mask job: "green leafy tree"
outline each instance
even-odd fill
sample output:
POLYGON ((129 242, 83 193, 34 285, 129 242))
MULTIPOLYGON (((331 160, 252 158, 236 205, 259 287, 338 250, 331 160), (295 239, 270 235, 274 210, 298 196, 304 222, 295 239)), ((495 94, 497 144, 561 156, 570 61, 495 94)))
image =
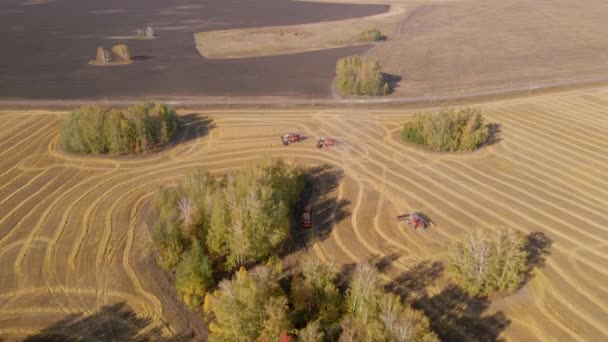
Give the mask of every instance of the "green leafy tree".
POLYGON ((281 160, 271 160, 249 167, 245 167, 238 172, 227 175, 222 182, 222 187, 215 193, 207 243, 211 251, 217 255, 227 255, 227 267, 233 268, 248 262, 256 262, 269 257, 289 237, 293 209, 304 186, 304 179, 300 169, 291 163, 286 163, 281 160))
POLYGON ((493 291, 504 292, 510 293, 518 289, 524 281, 528 267, 527 262, 528 254, 525 248, 526 242, 526 238, 522 233, 512 230, 501 230, 495 237, 491 270, 492 277, 490 281, 493 291))
POLYGON ((87 144, 84 140, 80 126, 80 121, 83 116, 76 112, 72 112, 68 117, 64 123, 61 133, 61 138, 63 145, 67 150, 79 153, 90 153, 90 149, 87 144))
POLYGON ((342 320, 342 333, 339 341, 438 341, 437 336, 430 329, 428 320, 423 314, 403 304, 398 296, 384 292, 380 287, 379 274, 375 267, 367 263, 363 263, 358 266, 349 285, 346 296, 346 314, 342 320))
POLYGON ((381 294, 379 287, 379 275, 377 269, 369 263, 358 264, 346 294, 346 314, 342 321, 343 332, 340 338, 341 341, 379 341, 382 337, 382 328, 381 324, 377 318, 378 314, 377 310, 379 298, 381 294))
POLYGON ((211 297, 210 302, 211 322, 209 326, 210 330, 209 341, 258 341, 262 336, 263 332, 274 335, 278 331, 289 328, 289 324, 285 320, 286 315, 285 298, 278 282, 281 270, 277 265, 272 264, 259 267, 254 271, 248 272, 243 268, 237 271, 233 279, 220 281, 219 288, 211 297), (279 321, 271 322, 273 318, 279 321))
POLYGON ((457 243, 450 255, 450 265, 448 269, 449 273, 460 287, 466 290, 472 295, 475 295, 489 292, 487 280, 490 278, 491 264, 493 255, 492 246, 488 241, 485 234, 481 230, 477 230, 462 242, 457 243))
POLYGON ((212 266, 208 258, 204 253, 203 248, 199 241, 195 240, 190 250, 184 254, 184 257, 178 265, 176 271, 176 285, 178 293, 182 300, 190 307, 195 308, 200 306, 204 298, 206 293, 213 283, 213 273, 212 266))
POLYGON ((494 238, 490 238, 480 230, 468 236, 464 241, 457 243, 450 253, 450 260, 449 273, 459 286, 471 295, 486 295, 498 292, 510 293, 519 288, 523 283, 528 266, 526 262, 528 254, 525 249, 526 239, 520 232, 505 230, 498 232, 494 238))
POLYGON ((382 40, 382 34, 378 29, 372 28, 374 29, 367 29, 362 31, 359 36, 360 40, 364 41, 365 42, 377 42, 382 40))
POLYGON ((301 342, 322 342, 325 335, 321 328, 321 323, 317 320, 309 323, 303 328, 297 332, 298 340, 301 342))
POLYGON ((321 263, 318 259, 310 258, 304 260, 302 264, 302 274, 294 277, 291 286, 291 298, 294 309, 294 316, 297 324, 303 326, 305 322, 318 321, 322 329, 328 328, 339 321, 341 314, 342 299, 336 284, 337 274, 332 264, 321 263))
POLYGON ((153 147, 161 146, 168 143, 176 133, 179 125, 177 117, 174 110, 165 105, 157 105, 147 104, 129 107, 126 111, 97 106, 84 106, 73 112, 67 117, 61 132, 61 139, 65 148, 70 151, 80 153, 90 153, 97 154, 101 153, 120 154, 145 151, 153 147))
POLYGON ((337 62, 336 69, 336 80, 338 91, 344 95, 369 95, 376 96, 385 94, 385 82, 382 75, 382 71, 379 62, 373 59, 360 57, 355 55, 342 58, 337 62))
POLYGON ((293 329, 288 312, 289 308, 288 305, 288 301, 286 297, 281 296, 279 297, 271 297, 265 305, 265 320, 263 323, 263 328, 261 334, 261 340, 266 341, 278 341, 281 336, 285 336, 293 329))
POLYGON ((410 121, 404 125, 401 135, 404 140, 416 144, 423 145, 433 150, 450 152, 461 151, 470 151, 474 150, 487 141, 489 137, 489 131, 488 126, 484 124, 484 119, 479 109, 475 108, 466 108, 459 110, 443 110, 436 114, 420 113, 416 113, 410 121))

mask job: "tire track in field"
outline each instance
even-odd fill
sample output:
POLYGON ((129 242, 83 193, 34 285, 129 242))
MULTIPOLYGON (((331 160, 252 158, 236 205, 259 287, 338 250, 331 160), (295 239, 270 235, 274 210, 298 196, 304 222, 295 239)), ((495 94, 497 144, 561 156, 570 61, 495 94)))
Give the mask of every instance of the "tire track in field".
POLYGON ((578 158, 590 160, 593 162, 598 163, 598 159, 608 162, 608 158, 605 157, 606 153, 596 152, 589 149, 585 149, 582 145, 592 146, 597 149, 597 147, 586 142, 573 137, 560 134, 552 130, 545 127, 539 127, 541 128, 532 132, 527 128, 530 127, 538 126, 528 121, 526 125, 518 123, 515 119, 507 118, 507 114, 501 117, 502 123, 507 122, 510 126, 519 127, 516 133, 528 137, 543 137, 543 139, 537 138, 530 139, 534 141, 542 141, 545 146, 551 146, 558 150, 564 151, 563 156, 571 153, 578 158), (545 133, 545 131, 553 131, 553 135, 545 133), (597 158, 590 158, 585 156, 588 155, 592 155, 597 158), (578 143, 571 143, 570 140, 574 140, 578 143))
POLYGON ((608 141, 602 140, 598 138, 594 138, 588 131, 583 131, 579 129, 574 129, 572 125, 568 124, 567 134, 564 134, 563 126, 567 124, 562 122, 563 127, 553 124, 561 120, 557 119, 547 120, 547 118, 538 118, 542 115, 541 110, 525 109, 521 109, 517 112, 525 114, 525 115, 508 114, 503 111, 498 112, 501 119, 507 118, 512 122, 523 123, 527 130, 537 132, 543 133, 543 136, 549 136, 555 138, 554 140, 562 141, 562 139, 567 139, 575 142, 576 146, 584 145, 593 149, 607 152, 608 150, 603 150, 601 146, 603 145, 608 147, 608 141), (551 132, 554 134, 547 134, 544 132, 551 132))

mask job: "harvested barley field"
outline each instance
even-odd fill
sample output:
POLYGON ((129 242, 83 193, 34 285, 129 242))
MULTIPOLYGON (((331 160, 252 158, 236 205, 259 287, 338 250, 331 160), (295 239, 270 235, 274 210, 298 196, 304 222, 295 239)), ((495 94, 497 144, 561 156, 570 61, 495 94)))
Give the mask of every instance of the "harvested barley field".
POLYGON ((526 98, 479 105, 490 122, 499 124, 500 131, 493 143, 472 154, 436 154, 402 144, 398 131, 414 112, 394 109, 213 110, 183 113, 189 122, 177 143, 166 150, 138 158, 96 158, 63 154, 58 147, 59 122, 65 113, 41 111, 0 111, 0 339, 17 340, 36 333, 46 337, 61 333, 88 340, 133 340, 194 332, 201 340, 207 336, 200 320, 177 301, 168 277, 156 269, 148 225, 152 195, 159 185, 175 182, 196 166, 218 174, 252 160, 273 156, 292 157, 307 166, 319 166, 325 176, 318 178, 314 229, 305 233, 310 243, 299 253, 308 253, 345 269, 362 260, 374 260, 380 267, 385 280, 431 317, 431 326, 444 340, 579 341, 600 341, 608 339, 608 211, 608 88, 526 98), (546 253, 538 256, 540 267, 529 282, 513 296, 474 300, 446 286, 445 265, 448 246, 476 228, 495 230, 506 226, 539 235, 546 253), (413 230, 395 221, 395 216, 411 210, 423 211, 434 223, 426 230, 413 230), (283 147, 277 129, 296 130, 310 137, 301 143, 283 147), (314 145, 318 136, 332 136, 340 140, 336 148, 317 150, 314 145))

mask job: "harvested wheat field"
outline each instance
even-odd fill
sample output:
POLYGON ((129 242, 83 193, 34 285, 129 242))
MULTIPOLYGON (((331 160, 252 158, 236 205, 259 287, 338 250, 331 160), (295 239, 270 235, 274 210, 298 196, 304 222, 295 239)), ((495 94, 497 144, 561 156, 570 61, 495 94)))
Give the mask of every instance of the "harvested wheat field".
POLYGON ((380 266, 385 280, 431 317, 431 326, 443 340, 489 341, 503 338, 513 341, 599 341, 608 339, 608 242, 608 88, 505 101, 480 105, 489 121, 499 124, 500 132, 493 143, 472 154, 438 154, 405 145, 399 140, 399 130, 413 112, 392 109, 352 110, 225 110, 182 113, 189 124, 174 147, 140 158, 99 158, 68 156, 58 149, 59 124, 63 113, 6 111, 0 113, 0 339, 18 340, 30 335, 52 336, 58 332, 87 340, 131 340, 194 332, 202 340, 206 331, 198 318, 178 303, 167 276, 156 270, 148 225, 151 197, 159 185, 174 182, 196 166, 218 173, 241 166, 246 161, 273 156, 292 157, 323 174, 316 184, 314 228, 305 236, 310 242, 301 253, 309 253, 345 269, 362 260, 373 260, 380 266), (488 230, 510 227, 537 234, 542 253, 535 256, 540 267, 521 290, 507 298, 472 299, 447 286, 444 265, 450 244, 479 227, 488 230), (410 210, 422 211, 434 222, 427 230, 414 230, 396 222, 395 216, 410 210), (278 133, 297 130, 310 138, 299 144, 282 147, 278 133), (335 148, 319 150, 313 147, 318 136, 335 136, 340 142, 335 148))

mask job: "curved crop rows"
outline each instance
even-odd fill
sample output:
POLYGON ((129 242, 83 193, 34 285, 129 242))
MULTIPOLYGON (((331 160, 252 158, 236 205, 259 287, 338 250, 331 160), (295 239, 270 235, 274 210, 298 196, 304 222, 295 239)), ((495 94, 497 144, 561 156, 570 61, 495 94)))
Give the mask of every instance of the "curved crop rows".
MULTIPOLYGON (((398 110, 226 110, 200 114, 200 121, 190 124, 175 145, 165 151, 138 158, 94 158, 66 155, 57 149, 59 114, 34 112, 0 114, 0 338, 18 338, 35 333, 72 314, 92 314, 106 306, 123 302, 148 324, 139 334, 156 329, 167 335, 184 330, 189 325, 179 313, 181 309, 162 287, 151 283, 150 259, 154 252, 147 227, 151 195, 159 185, 175 182, 191 169, 201 166, 218 175, 255 159, 273 156, 294 158, 304 166, 324 166, 338 173, 334 180, 321 178, 315 184, 317 209, 316 226, 309 234, 315 240, 305 252, 343 268, 367 259, 380 264, 384 280, 399 286, 422 262, 446 262, 448 246, 479 226, 491 231, 510 226, 528 232, 542 232, 552 240, 551 255, 529 283, 515 295, 495 301, 483 315, 503 311, 509 321, 505 329, 495 333, 513 340, 567 340, 596 341, 608 339, 608 287, 608 117, 608 90, 553 95, 485 104, 481 106, 489 120, 500 124, 499 141, 472 154, 451 155, 428 152, 402 144, 397 137, 400 127, 412 114, 398 110), (394 216, 412 210, 424 212, 434 223, 426 230, 414 231, 396 222, 394 216), (277 127, 300 132, 310 138, 301 143, 283 148, 276 133, 277 127), (335 136, 341 143, 333 149, 319 150, 313 147, 317 136, 335 136), (211 128, 202 124, 207 115, 213 120, 211 128)), ((447 298, 419 304, 422 309, 438 315, 451 307, 447 298)), ((464 339, 474 339, 474 334, 450 320, 441 326, 464 339)), ((439 296, 443 286, 428 283, 425 296, 439 296)))

